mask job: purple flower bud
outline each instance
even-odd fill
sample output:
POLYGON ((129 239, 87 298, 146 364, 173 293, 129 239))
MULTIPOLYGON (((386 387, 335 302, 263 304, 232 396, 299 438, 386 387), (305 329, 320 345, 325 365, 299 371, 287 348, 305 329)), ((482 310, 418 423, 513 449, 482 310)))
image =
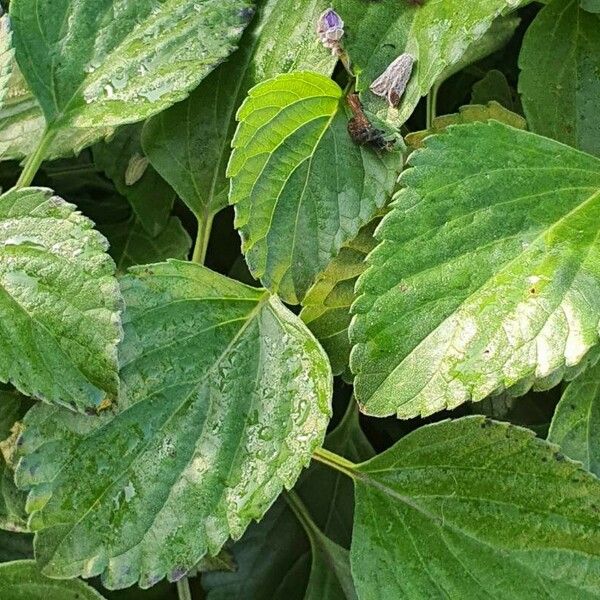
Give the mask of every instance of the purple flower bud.
POLYGON ((328 9, 322 13, 317 22, 317 34, 322 44, 326 47, 331 49, 335 55, 339 49, 339 42, 344 34, 344 22, 336 12, 332 9, 328 9))

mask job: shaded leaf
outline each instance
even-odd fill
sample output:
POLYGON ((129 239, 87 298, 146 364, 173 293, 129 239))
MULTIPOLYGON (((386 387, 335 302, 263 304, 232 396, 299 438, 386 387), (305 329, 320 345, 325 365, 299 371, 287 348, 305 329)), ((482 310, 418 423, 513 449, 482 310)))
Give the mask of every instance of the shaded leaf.
POLYGON ((153 0, 13 0, 10 7, 16 57, 24 76, 41 106, 51 134, 64 128, 100 128, 98 138, 105 134, 106 128, 142 120, 182 99, 220 62, 233 50, 243 28, 252 14, 249 0, 171 0, 158 4, 153 0))
POLYGON ((357 87, 367 108, 398 124, 405 122, 412 113, 420 98, 425 95, 444 72, 451 74, 451 66, 459 61, 470 48, 477 49, 476 43, 491 26, 495 18, 508 9, 518 7, 519 0, 483 0, 476 2, 465 2, 461 0, 447 0, 443 2, 425 1, 422 6, 407 1, 387 0, 366 3, 361 0, 336 0, 332 3, 346 23, 343 43, 350 56, 354 71, 358 74, 357 87), (385 102, 377 98, 368 91, 370 85, 396 57, 405 52, 411 54, 416 61, 405 93, 397 110, 388 108, 385 102))
POLYGON ((532 131, 552 138, 595 155, 600 155, 600 111, 597 106, 600 92, 600 20, 597 16, 581 9, 578 0, 554 0, 540 11, 525 35, 519 60, 521 71, 519 86, 526 118, 532 131))
POLYGON ((355 345, 351 355, 357 397, 365 413, 380 416, 395 414, 402 418, 430 414, 509 389, 511 395, 523 395, 532 385, 543 390, 576 373, 585 354, 597 344, 599 316, 596 299, 600 293, 599 248, 595 223, 600 216, 600 160, 558 143, 493 121, 449 128, 446 133, 428 138, 424 149, 412 154, 411 168, 402 174, 402 189, 378 230, 379 246, 368 256, 369 269, 360 277, 350 336, 355 345))
POLYGON ((33 558, 33 535, 25 533, 6 531, 0 529, 0 563, 23 559, 33 558))
POLYGON ((35 561, 31 559, 0 564, 0 597, 12 600, 102 600, 102 596, 92 588, 83 582, 78 580, 70 581, 59 581, 51 579, 42 575, 35 561))
POLYGON ((321 75, 309 72, 295 72, 267 80, 252 89, 237 114, 239 125, 232 143, 234 150, 226 173, 231 179, 230 202, 236 206, 236 225, 242 237, 242 247, 252 275, 290 304, 300 302, 316 279, 345 243, 357 235, 360 227, 370 221, 385 204, 392 190, 402 159, 400 152, 377 153, 352 141, 347 130, 347 119, 342 91, 336 83, 321 75))
POLYGON ((576 598, 598 598, 600 587, 600 530, 598 523, 600 500, 600 481, 560 454, 555 446, 536 438, 531 431, 477 417, 469 417, 420 428, 407 436, 390 449, 356 468, 356 512, 351 554, 352 570, 361 600, 388 598, 422 598, 439 597, 485 599, 576 598))
POLYGON ((248 90, 259 82, 284 72, 309 68, 324 74, 331 73, 335 60, 318 42, 315 35, 314 24, 325 6, 322 0, 269 0, 261 2, 251 25, 245 32, 238 49, 226 63, 214 70, 186 100, 155 116, 145 124, 143 138, 144 148, 153 165, 172 186, 195 214, 204 219, 228 205, 227 195, 229 186, 225 173, 235 126, 234 116, 248 90))
POLYGON ((411 148, 415 149, 422 148, 427 137, 436 133, 440 133, 446 130, 449 126, 480 122, 487 122, 492 120, 500 122, 518 129, 527 129, 527 124, 524 118, 517 114, 505 108, 496 101, 491 101, 486 105, 467 105, 460 107, 458 113, 436 117, 433 121, 430 129, 409 133, 405 138, 407 145, 411 148))
POLYGON ((93 576, 101 574, 107 588, 124 588, 139 580, 141 587, 150 587, 165 576, 177 581, 205 555, 216 555, 229 536, 238 539, 253 519, 260 519, 284 487, 290 488, 323 438, 330 414, 331 374, 325 354, 299 319, 265 291, 248 287, 192 263, 171 261, 136 269, 121 281, 127 309, 124 317, 125 337, 121 349, 121 412, 112 419, 91 419, 40 406, 27 413, 20 442, 23 455, 17 470, 17 485, 32 489, 28 501, 31 530, 36 531, 36 555, 46 574, 56 577, 93 576), (52 442, 59 434, 60 446, 52 442))
POLYGON ((354 289, 358 277, 366 268, 366 255, 377 245, 373 235, 380 219, 378 218, 362 228, 357 237, 349 242, 329 264, 309 291, 303 301, 303 308, 300 316, 322 345, 329 357, 334 375, 342 375, 345 381, 352 382, 352 375, 349 368, 349 359, 351 347, 348 335, 348 329, 352 317, 350 311, 351 306, 355 298, 354 289))
POLYGON ((493 100, 509 110, 515 112, 516 108, 513 96, 513 92, 504 74, 500 70, 492 69, 486 73, 484 77, 473 85, 471 100, 471 104, 487 104, 493 100))
POLYGON ((567 386, 557 407, 548 436, 549 441, 559 444, 564 452, 571 458, 582 462, 585 468, 600 477, 600 362, 587 369, 567 386))
POLYGON ((142 129, 141 123, 129 126, 120 128, 113 138, 108 142, 95 145, 93 149, 94 162, 113 181, 118 192, 129 201, 139 222, 147 231, 150 237, 156 237, 168 224, 175 198, 175 192, 154 169, 151 165, 143 163, 143 152, 140 138, 142 129), (133 164, 137 161, 138 165, 142 163, 134 177, 134 181, 128 179, 133 164))
POLYGON ((93 227, 93 223, 76 211, 74 206, 53 195, 50 190, 42 188, 25 188, 9 192, 0 197, 0 220, 2 232, 0 239, 0 287, 1 293, 0 310, 3 330, 0 357, 0 378, 13 384, 23 393, 51 402, 82 410, 97 407, 117 394, 118 383, 116 346, 121 337, 119 317, 120 295, 114 275, 114 263, 106 253, 108 243, 93 227))
POLYGON ((170 258, 185 260, 188 256, 192 245, 191 239, 178 217, 170 217, 165 228, 155 237, 150 236, 137 220, 133 219, 127 222, 104 226, 103 231, 110 243, 110 253, 116 263, 118 271, 124 272, 131 266, 147 264, 164 261, 170 258))

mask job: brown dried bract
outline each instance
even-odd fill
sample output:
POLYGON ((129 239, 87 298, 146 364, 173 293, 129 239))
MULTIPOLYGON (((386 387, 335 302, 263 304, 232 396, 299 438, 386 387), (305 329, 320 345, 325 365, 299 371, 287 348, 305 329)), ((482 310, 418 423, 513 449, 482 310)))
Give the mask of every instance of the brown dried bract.
POLYGON ((359 145, 367 145, 379 150, 391 150, 394 143, 386 139, 383 131, 373 126, 364 113, 358 94, 354 93, 347 96, 347 102, 353 114, 353 118, 348 123, 348 132, 355 143, 359 145))

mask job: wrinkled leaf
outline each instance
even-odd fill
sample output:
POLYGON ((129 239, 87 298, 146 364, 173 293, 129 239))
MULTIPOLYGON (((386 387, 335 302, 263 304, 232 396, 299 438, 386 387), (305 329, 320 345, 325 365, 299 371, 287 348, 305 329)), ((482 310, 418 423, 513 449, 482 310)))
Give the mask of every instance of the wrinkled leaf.
POLYGON ((227 195, 229 186, 225 173, 235 126, 235 114, 248 90, 261 81, 284 72, 309 68, 326 75, 331 72, 335 60, 316 40, 314 24, 325 6, 321 0, 268 0, 261 3, 251 24, 240 41, 240 47, 226 63, 214 70, 187 99, 154 117, 145 124, 143 138, 144 148, 153 165, 172 186, 195 214, 204 219, 228 205, 227 195), (284 39, 285 43, 272 43, 284 39))
POLYGON ((300 316, 322 345, 329 357, 334 375, 342 375, 345 381, 352 382, 352 375, 349 368, 350 344, 348 333, 351 317, 350 308, 355 298, 354 289, 358 277, 366 268, 365 260, 367 255, 377 244, 373 236, 376 226, 381 220, 378 218, 362 228, 356 238, 350 241, 330 263, 307 294, 303 302, 303 308, 300 316))
POLYGON ((449 126, 479 122, 487 122, 493 120, 506 124, 518 129, 527 129, 527 122, 519 115, 505 108, 496 101, 491 101, 486 105, 466 105, 459 108, 459 112, 455 114, 439 116, 434 119, 430 129, 409 133, 405 138, 406 143, 410 148, 415 149, 422 148, 428 136, 445 131, 449 126))
POLYGON ((36 555, 46 574, 56 577, 93 576, 101 574, 108 588, 124 588, 138 581, 147 588, 166 576, 177 581, 206 554, 217 555, 228 537, 239 538, 253 519, 260 519, 282 490, 292 486, 314 450, 322 441, 330 414, 331 374, 326 356, 300 320, 266 291, 245 286, 192 263, 172 261, 133 270, 121 283, 126 304, 124 341, 121 350, 121 412, 113 419, 86 418, 40 406, 27 413, 20 442, 23 456, 17 470, 17 485, 32 489, 28 501, 31 530, 36 531, 36 555), (51 441, 60 432, 60 449, 51 441))
POLYGON ((531 431, 477 417, 468 417, 420 428, 407 436, 386 452, 357 467, 355 524, 351 551, 352 571, 361 600, 379 600, 383 598, 467 598, 471 599, 598 598, 600 587, 600 530, 598 523, 600 500, 600 482, 557 451, 557 447, 536 438, 531 431))
POLYGON ((348 134, 343 92, 335 82, 321 75, 309 72, 295 72, 267 80, 252 89, 237 114, 239 124, 233 142, 233 151, 227 173, 231 180, 230 201, 236 208, 236 226, 240 231, 244 253, 252 275, 290 304, 300 302, 316 279, 345 243, 355 237, 362 226, 371 220, 387 201, 401 165, 401 152, 379 153, 354 143, 348 134))
POLYGON ((12 0, 10 9, 16 57, 24 76, 40 104, 51 134, 66 128, 105 128, 142 120, 182 99, 219 63, 232 51, 252 13, 249 0, 170 0, 160 3, 149 0, 12 0))
POLYGON ((137 124, 120 128, 110 142, 98 144, 93 148, 94 163, 113 181, 118 192, 128 200, 139 222, 152 238, 159 235, 168 224, 175 197, 174 191, 144 158, 141 142, 141 125, 137 124))
POLYGON ((191 238, 177 217, 170 217, 165 228, 155 237, 151 237, 136 219, 127 222, 104 226, 103 231, 110 243, 109 252, 115 261, 118 272, 124 272, 131 266, 147 264, 164 261, 170 258, 185 260, 189 254, 192 243, 191 238))
POLYGON ((598 341, 600 278, 599 247, 596 224, 600 214, 600 160, 558 143, 493 121, 449 128, 446 133, 428 138, 424 149, 412 154, 411 166, 400 178, 403 188, 377 231, 380 244, 368 258, 369 267, 359 280, 357 290, 360 295, 353 308, 356 315, 350 333, 354 346, 351 356, 356 395, 366 413, 379 416, 397 414, 401 419, 430 414, 509 389, 513 396, 523 394, 532 386, 546 390, 577 371, 576 366, 598 341))
POLYGON ((42 188, 27 188, 7 193, 0 197, 0 221, 2 233, 0 237, 0 319, 3 329, 0 357, 0 379, 11 382, 24 394, 81 410, 94 408, 117 395, 118 385, 116 346, 121 336, 119 317, 120 295, 114 275, 115 264, 106 253, 108 243, 93 227, 93 223, 76 211, 74 206, 53 195, 50 190, 42 188))
POLYGON ((532 131, 552 138, 595 155, 600 155, 600 113, 598 99, 600 95, 600 20, 598 16, 580 9, 578 0, 554 0, 543 8, 529 28, 524 39, 519 60, 521 71, 519 86, 526 118, 532 131))
POLYGON ((92 588, 83 582, 78 580, 70 581, 59 581, 51 579, 42 575, 36 562, 32 560, 24 560, 0 564, 0 597, 12 600, 103 600, 102 596, 92 588))
POLYGON ((581 461, 585 468, 600 477, 600 362, 585 371, 567 386, 559 403, 552 421, 548 437, 550 441, 559 444, 564 452, 572 459, 581 461))
POLYGON ((470 47, 477 48, 475 42, 482 37, 501 13, 520 4, 518 0, 481 0, 477 2, 467 2, 463 0, 425 1, 421 7, 408 1, 388 0, 367 3, 361 0, 336 0, 332 3, 346 23, 344 45, 350 56, 354 71, 358 74, 357 87, 367 108, 398 124, 405 122, 412 113, 420 98, 425 95, 444 72, 451 74, 451 66, 461 59, 470 47), (385 102, 377 98, 368 91, 370 85, 396 57, 405 52, 411 54, 416 61, 405 93, 398 108, 388 108, 385 102))

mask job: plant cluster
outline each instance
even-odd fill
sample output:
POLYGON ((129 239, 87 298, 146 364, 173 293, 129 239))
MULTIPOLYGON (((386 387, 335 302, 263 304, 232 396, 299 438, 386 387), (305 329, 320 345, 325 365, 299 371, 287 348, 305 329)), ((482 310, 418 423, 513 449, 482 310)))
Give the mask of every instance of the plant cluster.
POLYGON ((204 598, 211 600, 582 599, 600 597, 600 2, 596 0, 418 0, 10 0, 0 21, 0 256, 0 599, 5 600, 204 598))

